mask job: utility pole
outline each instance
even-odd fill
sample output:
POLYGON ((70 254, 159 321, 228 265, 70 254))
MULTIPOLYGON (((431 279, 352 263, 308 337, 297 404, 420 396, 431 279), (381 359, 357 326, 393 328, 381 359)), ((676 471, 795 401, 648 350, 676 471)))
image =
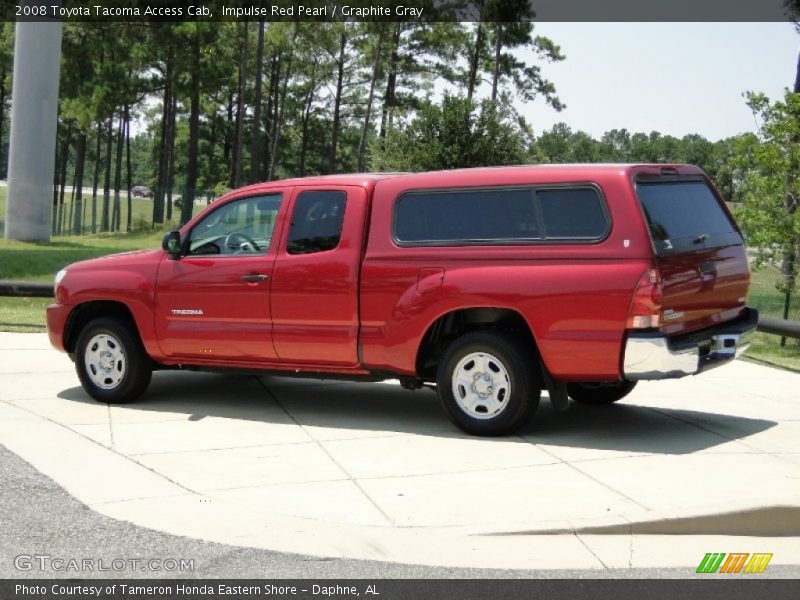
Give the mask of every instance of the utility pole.
POLYGON ((15 29, 14 59, 6 214, 5 238, 23 241, 49 242, 51 231, 52 191, 55 153, 62 29, 61 21, 18 22, 15 29))

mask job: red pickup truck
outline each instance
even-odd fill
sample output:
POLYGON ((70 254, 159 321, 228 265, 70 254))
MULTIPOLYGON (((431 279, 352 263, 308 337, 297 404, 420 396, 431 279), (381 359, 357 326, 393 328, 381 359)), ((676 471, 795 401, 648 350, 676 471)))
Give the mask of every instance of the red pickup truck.
POLYGON ((703 171, 686 165, 551 165, 460 170, 413 174, 392 173, 315 177, 263 183, 236 190, 207 207, 180 230, 166 234, 162 249, 123 253, 70 265, 56 275, 56 300, 46 313, 51 344, 72 356, 80 379, 88 394, 103 402, 129 402, 144 393, 155 369, 200 369, 260 373, 267 372, 374 380, 396 377, 410 390, 434 382, 446 414, 463 430, 480 436, 512 433, 534 412, 544 389, 558 410, 572 400, 598 404, 612 403, 628 394, 639 380, 688 376, 730 361, 744 349, 757 321, 757 312, 746 307, 749 271, 741 232, 703 171))

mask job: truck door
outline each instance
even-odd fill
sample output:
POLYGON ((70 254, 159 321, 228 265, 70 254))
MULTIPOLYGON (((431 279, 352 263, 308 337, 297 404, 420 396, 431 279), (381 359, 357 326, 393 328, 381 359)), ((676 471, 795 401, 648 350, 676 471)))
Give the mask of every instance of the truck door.
POLYGON ((363 188, 346 186, 327 186, 323 188, 296 188, 289 209, 289 215, 273 270, 271 289, 271 305, 274 346, 281 362, 344 366, 358 365, 357 349, 359 322, 359 275, 366 214, 366 192, 363 188))
POLYGON ((209 359, 261 361, 275 360, 275 353, 272 341, 269 299, 270 279, 276 254, 277 238, 273 244, 273 232, 277 234, 281 207, 289 190, 266 192, 260 195, 239 198, 224 203, 209 213, 190 230, 182 243, 184 253, 179 260, 164 259, 159 267, 156 298, 156 317, 160 348, 167 356, 209 359))

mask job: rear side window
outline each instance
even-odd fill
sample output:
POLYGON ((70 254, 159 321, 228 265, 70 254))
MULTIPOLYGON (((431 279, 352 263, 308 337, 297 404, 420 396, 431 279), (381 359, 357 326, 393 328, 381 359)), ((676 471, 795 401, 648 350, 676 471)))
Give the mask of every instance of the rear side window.
POLYGON ((287 249, 288 254, 306 254, 332 250, 338 246, 342 230, 346 196, 344 191, 314 191, 302 192, 296 199, 291 220, 287 249))
POLYGON ((588 188, 581 189, 563 189, 541 190, 536 193, 541 209, 546 239, 560 238, 573 239, 595 239, 603 236, 607 227, 607 222, 601 201, 595 190, 588 188))
POLYGON ((644 210, 657 255, 689 251, 718 246, 744 243, 734 225, 705 181, 695 181, 676 181, 638 182, 636 187, 638 196, 644 210))
POLYGON ((595 188, 580 188, 537 189, 531 188, 465 189, 458 190, 411 192, 398 198, 395 208, 394 236, 398 243, 405 245, 449 245, 523 243, 553 240, 593 240, 602 237, 608 231, 608 220, 601 200, 595 188))

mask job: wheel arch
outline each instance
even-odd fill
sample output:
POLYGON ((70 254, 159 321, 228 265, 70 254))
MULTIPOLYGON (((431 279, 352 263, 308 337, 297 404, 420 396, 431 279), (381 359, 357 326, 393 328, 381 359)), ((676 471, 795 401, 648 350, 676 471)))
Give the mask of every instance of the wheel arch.
POLYGON ((141 343, 141 334, 131 310, 125 303, 119 301, 105 300, 93 300, 81 303, 71 312, 66 324, 64 332, 64 348, 70 354, 74 353, 76 344, 81 330, 91 321, 97 318, 104 317, 116 318, 130 326, 141 343))
POLYGON ((418 376, 425 380, 435 377, 436 369, 440 358, 448 344, 463 334, 484 329, 493 329, 509 332, 518 336, 524 341, 531 344, 538 357, 538 347, 533 329, 523 315, 517 310, 505 307, 463 307, 445 312, 435 319, 427 328, 419 343, 416 356, 415 365, 418 376))

